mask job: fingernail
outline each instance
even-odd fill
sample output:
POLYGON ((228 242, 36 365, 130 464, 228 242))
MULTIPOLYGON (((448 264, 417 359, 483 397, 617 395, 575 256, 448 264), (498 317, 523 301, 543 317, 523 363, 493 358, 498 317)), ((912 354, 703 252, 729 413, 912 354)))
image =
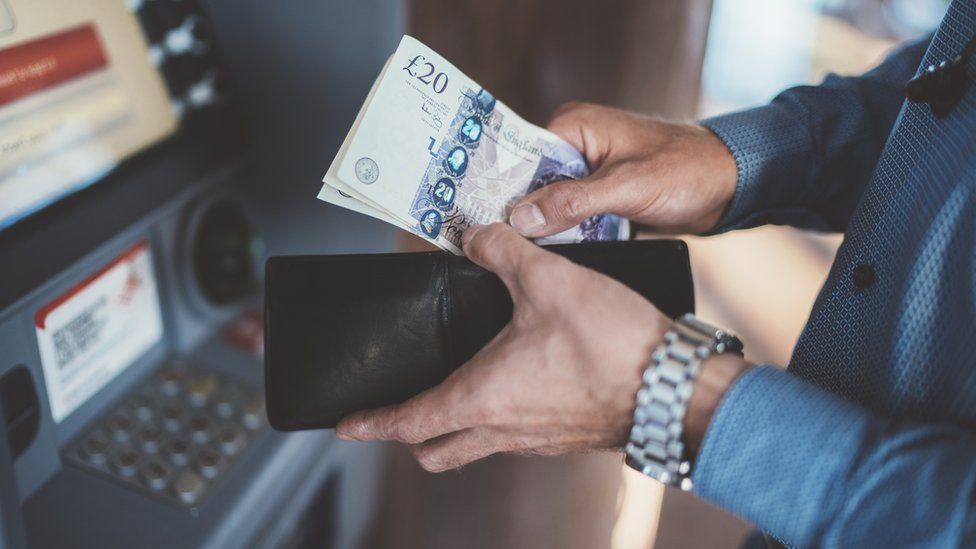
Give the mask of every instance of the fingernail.
POLYGON ((529 203, 518 206, 511 212, 509 220, 511 226, 524 235, 528 235, 542 229, 546 224, 546 220, 540 208, 534 204, 529 203))
POLYGON ((473 225, 468 227, 462 235, 462 245, 466 245, 474 238, 475 234, 483 228, 483 225, 473 225))
POLYGON ((356 439, 351 434, 352 430, 346 423, 341 425, 337 426, 336 433, 336 437, 341 440, 352 440, 356 439))

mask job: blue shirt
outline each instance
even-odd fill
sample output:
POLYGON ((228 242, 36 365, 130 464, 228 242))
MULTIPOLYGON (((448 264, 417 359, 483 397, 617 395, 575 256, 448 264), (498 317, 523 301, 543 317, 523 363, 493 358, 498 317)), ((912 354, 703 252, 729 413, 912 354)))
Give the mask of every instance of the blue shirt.
POLYGON ((976 33, 976 1, 954 0, 936 33, 927 39, 901 48, 875 69, 859 77, 829 76, 821 86, 788 89, 766 106, 703 121, 730 147, 739 167, 738 189, 719 231, 772 223, 846 232, 844 240, 786 371, 763 365, 744 374, 728 391, 709 426, 693 472, 695 491, 705 499, 739 515, 793 546, 976 546, 976 54, 967 61, 968 86, 960 103, 946 118, 935 118, 928 105, 905 102, 904 83, 927 66, 956 56, 976 33))

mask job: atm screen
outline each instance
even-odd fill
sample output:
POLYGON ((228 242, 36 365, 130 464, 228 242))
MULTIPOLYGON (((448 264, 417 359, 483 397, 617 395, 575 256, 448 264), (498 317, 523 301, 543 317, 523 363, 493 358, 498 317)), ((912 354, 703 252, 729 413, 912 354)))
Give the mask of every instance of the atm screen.
POLYGON ((0 230, 95 182, 127 158, 176 131, 178 121, 160 73, 153 64, 146 41, 135 15, 127 9, 124 1, 0 0, 0 230))

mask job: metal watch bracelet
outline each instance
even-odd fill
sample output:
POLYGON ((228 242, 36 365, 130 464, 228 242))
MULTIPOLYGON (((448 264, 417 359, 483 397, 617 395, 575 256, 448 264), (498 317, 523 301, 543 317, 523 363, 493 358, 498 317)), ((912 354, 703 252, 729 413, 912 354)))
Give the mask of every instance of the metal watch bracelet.
POLYGON ((651 357, 651 364, 644 373, 641 387, 638 392, 630 439, 625 448, 627 465, 663 483, 687 490, 691 489, 691 461, 686 455, 683 439, 683 420, 696 378, 704 361, 711 356, 728 352, 741 353, 742 344, 732 332, 714 327, 699 320, 689 313, 675 321, 651 357))

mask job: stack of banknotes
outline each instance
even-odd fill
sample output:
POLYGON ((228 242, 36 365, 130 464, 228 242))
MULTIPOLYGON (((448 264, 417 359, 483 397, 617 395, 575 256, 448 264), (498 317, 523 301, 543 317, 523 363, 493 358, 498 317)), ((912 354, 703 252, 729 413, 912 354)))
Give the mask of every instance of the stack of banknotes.
MULTIPOLYGON (((418 235, 445 250, 461 255, 461 236, 468 227, 506 220, 513 205, 523 196, 551 182, 586 177, 589 172, 584 156, 567 142, 548 131, 525 121, 434 51, 410 36, 404 36, 373 86, 326 175, 318 199, 374 217, 418 235)), ((628 221, 617 216, 607 214, 591 217, 576 227, 538 242, 555 243, 626 239, 629 235, 628 221)))

